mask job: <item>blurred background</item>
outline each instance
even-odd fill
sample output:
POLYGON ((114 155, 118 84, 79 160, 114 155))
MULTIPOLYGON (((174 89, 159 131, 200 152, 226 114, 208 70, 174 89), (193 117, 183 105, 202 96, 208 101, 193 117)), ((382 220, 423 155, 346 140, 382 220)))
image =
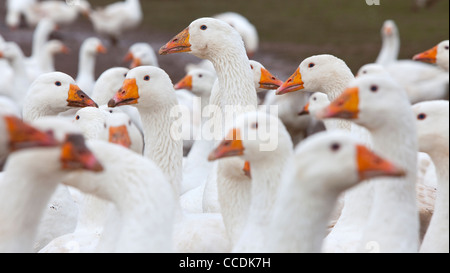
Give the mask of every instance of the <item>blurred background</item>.
MULTIPOLYGON (((123 59, 130 45, 136 42, 146 42, 152 45, 156 51, 176 34, 188 26, 190 22, 200 17, 210 16, 227 11, 234 11, 243 15, 256 26, 260 41, 259 49, 253 57, 283 81, 290 76, 303 59, 312 55, 326 53, 332 54, 344 60, 354 73, 364 64, 374 62, 381 48, 381 36, 380 32, 383 22, 388 19, 394 20, 399 28, 401 43, 399 57, 409 59, 415 54, 435 45, 449 36, 449 0, 433 0, 424 6, 418 6, 415 0, 381 0, 380 6, 368 6, 365 0, 210 0, 141 0, 144 13, 143 21, 139 27, 124 34, 116 46, 111 45, 107 38, 95 32, 90 21, 85 17, 80 16, 73 24, 62 27, 53 35, 65 43, 71 50, 68 55, 56 55, 55 65, 57 70, 76 76, 78 61, 78 53, 81 42, 88 37, 97 36, 105 42, 108 52, 97 57, 96 75, 113 66, 127 66, 123 59)), ((0 0, 0 33, 5 39, 18 42, 26 56, 30 55, 33 29, 22 24, 20 28, 11 31, 5 23, 6 0, 0 0)), ((160 67, 167 71, 174 83, 184 75, 184 66, 190 62, 199 62, 199 58, 186 54, 176 54, 165 56, 158 56, 160 67)), ((117 0, 89 0, 90 5, 94 8, 117 2, 117 0)))

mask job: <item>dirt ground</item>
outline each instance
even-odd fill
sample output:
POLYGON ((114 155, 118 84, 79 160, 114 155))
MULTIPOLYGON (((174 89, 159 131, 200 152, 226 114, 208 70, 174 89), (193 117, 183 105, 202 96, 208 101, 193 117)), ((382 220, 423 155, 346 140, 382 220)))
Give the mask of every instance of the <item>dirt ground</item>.
MULTIPOLYGON (((443 30, 448 29, 448 11, 441 11, 439 5, 430 10, 415 14, 409 9, 411 1, 403 0, 403 6, 399 2, 383 2, 380 9, 366 7, 364 0, 333 0, 334 6, 328 6, 327 1, 271 1, 267 0, 255 1, 251 0, 243 1, 151 0, 153 1, 141 1, 144 11, 144 22, 140 27, 125 34, 116 47, 112 46, 108 40, 94 32, 92 25, 86 17, 79 17, 73 25, 63 26, 52 36, 63 41, 71 50, 70 55, 57 55, 55 63, 56 69, 75 77, 78 69, 78 51, 83 40, 94 35, 102 39, 108 49, 108 53, 97 56, 96 77, 112 66, 127 66, 123 59, 130 45, 136 42, 148 42, 157 50, 176 34, 189 24, 192 18, 215 14, 219 11, 233 10, 243 13, 247 11, 248 17, 260 27, 260 48, 253 58, 260 62, 281 80, 287 79, 303 59, 314 54, 327 53, 333 54, 345 60, 354 73, 363 64, 374 61, 381 47, 381 39, 379 33, 383 20, 394 15, 403 28, 401 57, 410 56, 419 49, 425 49, 443 37, 448 38, 448 31, 440 35, 443 30), (363 28, 357 21, 372 15, 363 28), (354 11, 363 10, 367 14, 359 14, 354 11), (313 15, 311 10, 323 10, 313 15), (412 27, 404 29, 404 25, 412 27), (250 12, 249 7, 255 9, 250 12), (350 17, 343 20, 345 16, 350 17)), ((18 42, 27 57, 31 51, 33 29, 25 27, 12 31, 5 24, 5 0, 0 0, 0 33, 5 39, 18 42)), ((196 63, 201 60, 186 53, 162 56, 158 56, 159 64, 170 76, 174 83, 183 77, 185 64, 196 63)), ((90 0, 94 7, 116 2, 115 0, 90 0)), ((437 4, 449 6, 447 1, 441 1, 437 4)))

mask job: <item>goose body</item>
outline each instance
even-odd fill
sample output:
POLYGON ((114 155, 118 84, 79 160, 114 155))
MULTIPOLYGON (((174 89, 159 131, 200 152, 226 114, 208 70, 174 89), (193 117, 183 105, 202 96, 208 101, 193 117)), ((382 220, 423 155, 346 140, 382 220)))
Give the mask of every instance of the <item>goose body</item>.
POLYGON ((448 221, 449 213, 448 202, 449 198, 448 169, 448 151, 449 153, 448 142, 449 131, 448 124, 448 116, 449 106, 448 101, 431 101, 418 103, 411 106, 416 118, 419 147, 420 151, 427 153, 435 164, 438 181, 437 188, 437 194, 435 202, 435 209, 424 238, 420 247, 420 252, 442 252, 449 253, 449 245, 447 240, 449 227, 448 221))
POLYGON ((419 218, 416 197, 417 156, 418 150, 414 116, 406 93, 399 84, 389 77, 383 76, 367 76, 358 77, 341 96, 331 103, 319 116, 324 117, 343 117, 363 126, 370 131, 373 142, 373 149, 378 153, 391 160, 406 171, 405 177, 399 178, 379 178, 374 187, 374 196, 372 208, 369 215, 360 244, 360 251, 367 251, 371 242, 376 242, 378 250, 382 252, 417 252, 419 247, 419 218), (351 105, 349 101, 358 101, 351 105), (380 116, 381 111, 384 115, 380 116))

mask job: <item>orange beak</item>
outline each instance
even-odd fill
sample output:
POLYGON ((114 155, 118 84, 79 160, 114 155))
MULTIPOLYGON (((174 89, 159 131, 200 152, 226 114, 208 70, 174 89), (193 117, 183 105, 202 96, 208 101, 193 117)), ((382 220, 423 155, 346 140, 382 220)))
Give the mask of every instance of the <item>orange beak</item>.
POLYGON ((109 142, 121 145, 127 148, 130 148, 131 144, 131 142, 126 125, 121 125, 123 126, 110 127, 109 130, 109 142))
POLYGON ((276 89, 280 87, 283 83, 282 81, 278 79, 274 76, 266 69, 265 68, 261 68, 261 77, 259 83, 260 84, 260 88, 272 90, 270 89, 276 89))
POLYGON ((99 172, 103 170, 102 166, 94 155, 87 147, 85 143, 83 135, 77 134, 68 134, 65 140, 62 145, 61 150, 61 154, 60 159, 62 163, 62 168, 66 170, 72 170, 83 169, 92 171, 99 172))
POLYGON ((54 146, 58 145, 58 143, 53 136, 53 132, 44 132, 40 131, 24 122, 20 119, 14 116, 4 116, 3 118, 8 128, 9 138, 9 148, 10 152, 22 149, 36 147, 41 147, 54 146))
POLYGON ((251 170, 250 163, 249 161, 245 161, 244 167, 243 169, 244 173, 247 177, 251 178, 251 170))
POLYGON ((3 54, 0 50, 0 59, 3 58, 3 54))
POLYGON ((132 52, 130 50, 124 57, 123 62, 128 62, 132 60, 133 60, 134 57, 132 52))
POLYGON ((309 102, 303 107, 302 111, 299 112, 298 115, 308 115, 309 113, 309 102))
POLYGON ((192 81, 193 79, 191 75, 187 75, 177 83, 174 87, 174 89, 183 89, 192 90, 192 81))
POLYGON ((99 45, 98 45, 96 49, 97 53, 101 53, 103 54, 107 53, 107 50, 105 46, 101 44, 99 45))
POLYGON ((114 96, 108 103, 109 108, 110 107, 114 107, 124 105, 137 104, 138 102, 139 96, 138 87, 136 83, 136 79, 132 78, 134 79, 125 79, 122 86, 119 90, 114 96))
POLYGON ((69 89, 67 102, 68 102, 67 106, 74 107, 94 107, 98 108, 98 105, 86 94, 76 85, 71 84, 69 89))
POLYGON ((337 98, 321 111, 317 114, 317 118, 321 119, 326 118, 334 118, 353 119, 357 119, 359 112, 359 90, 357 87, 353 87, 347 89, 337 98))
POLYGON ((141 59, 137 58, 133 58, 133 60, 131 64, 130 65, 130 69, 131 69, 141 66, 142 62, 141 63, 141 59))
POLYGON ((189 42, 190 35, 189 34, 189 28, 186 28, 178 34, 170 41, 160 48, 159 53, 161 55, 165 55, 174 53, 189 52, 191 51, 191 45, 189 42))
POLYGON ((297 68, 297 69, 292 76, 285 81, 276 91, 276 95, 280 95, 288 93, 297 91, 303 89, 304 89, 304 82, 302 81, 302 77, 300 72, 300 68, 297 68))
POLYGON ((61 53, 65 54, 69 54, 70 53, 70 49, 65 45, 63 45, 61 49, 61 53))
POLYGON ((358 168, 358 173, 360 181, 380 176, 390 176, 397 177, 405 175, 405 171, 398 168, 387 160, 380 157, 370 150, 362 145, 357 145, 357 153, 356 157, 358 168))
POLYGON ((438 47, 436 46, 434 47, 421 53, 417 54, 413 57, 413 60, 417 61, 421 61, 426 63, 430 63, 432 64, 436 63, 437 49, 438 47))
POLYGON ((239 156, 243 155, 244 148, 242 142, 239 129, 232 129, 226 137, 219 145, 215 150, 211 152, 208 158, 209 161, 213 161, 222 158, 235 156, 239 156))

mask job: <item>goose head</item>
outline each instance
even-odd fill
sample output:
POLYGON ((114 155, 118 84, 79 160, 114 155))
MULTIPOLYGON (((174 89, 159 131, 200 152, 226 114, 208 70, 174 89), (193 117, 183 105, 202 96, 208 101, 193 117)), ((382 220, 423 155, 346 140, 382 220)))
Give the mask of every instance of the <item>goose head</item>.
POLYGON ((51 72, 49 73, 41 74, 31 85, 28 91, 25 99, 24 112, 24 118, 26 118, 26 113, 28 106, 32 105, 37 106, 33 108, 40 108, 48 113, 57 114, 68 110, 74 107, 99 107, 96 103, 76 85, 75 80, 70 76, 61 72, 51 72))
POLYGON ((90 37, 85 40, 81 46, 80 51, 80 52, 84 53, 88 55, 95 56, 99 53, 106 53, 107 51, 106 47, 103 44, 99 38, 95 37, 90 37))
POLYGON ((295 179, 294 183, 301 183, 302 187, 312 192, 319 192, 325 189, 339 193, 367 179, 382 176, 404 176, 405 172, 387 160, 380 157, 368 148, 359 143, 348 134, 344 132, 335 131, 333 132, 320 132, 306 139, 297 146, 293 157, 285 168, 286 175, 295 179))
POLYGON ((183 89, 189 90, 193 93, 198 96, 204 96, 210 94, 213 86, 216 79, 216 74, 208 70, 200 68, 196 68, 190 70, 181 80, 176 83, 174 87, 176 90, 183 89))
POLYGON ((373 75, 375 74, 389 76, 389 72, 381 65, 376 63, 370 63, 362 66, 358 71, 356 75, 356 77, 360 77, 364 75, 373 75))
POLYGON ((293 149, 293 145, 290 136, 282 122, 275 116, 262 112, 250 112, 238 116, 236 120, 236 124, 229 130, 227 135, 223 141, 219 144, 215 150, 211 152, 208 159, 211 161, 226 157, 235 156, 241 156, 245 161, 253 162, 266 161, 268 157, 277 158, 276 153, 289 153, 288 151, 293 149))
POLYGON ((92 98, 100 105, 106 105, 110 99, 114 94, 120 88, 128 73, 129 69, 124 67, 113 67, 104 71, 98 78, 95 83, 92 94, 92 98))
POLYGON ((10 63, 20 58, 24 58, 24 55, 22 50, 18 44, 14 42, 3 42, 5 43, 0 43, 0 58, 2 58, 6 59, 10 63))
POLYGON ((51 40, 46 43, 46 47, 45 49, 52 55, 61 53, 66 54, 67 54, 71 51, 70 50, 64 43, 59 40, 51 40))
POLYGON ((41 131, 27 123, 23 121, 18 117, 14 115, 1 113, 0 116, 0 130, 1 134, 0 141, 0 157, 8 153, 27 148, 36 147, 56 146, 58 142, 51 131, 41 131))
POLYGON ((321 55, 317 55, 309 57, 302 61, 296 71, 277 89, 276 94, 280 95, 301 90, 312 92, 325 92, 332 89, 332 86, 327 88, 327 85, 333 85, 347 80, 348 75, 352 75, 351 71, 344 61, 332 55, 325 54, 321 55))
POLYGON ((141 66, 133 69, 128 72, 126 77, 120 90, 116 92, 114 96, 108 103, 109 108, 124 105, 131 105, 135 104, 139 108, 154 108, 161 104, 166 105, 168 102, 175 103, 176 99, 172 82, 170 78, 164 70, 154 66, 141 66))
POLYGON ((256 91, 259 92, 266 90, 270 90, 279 88, 283 83, 283 82, 274 76, 259 62, 254 60, 250 60, 250 66, 252 70, 255 86, 256 91))
POLYGON ((164 55, 182 52, 187 52, 200 58, 212 60, 215 55, 219 54, 223 51, 230 51, 230 46, 239 43, 245 55, 245 49, 243 41, 239 33, 234 28, 224 21, 217 19, 205 17, 193 21, 188 27, 178 34, 170 41, 160 48, 159 54, 164 55))
POLYGON ((314 92, 310 97, 308 101, 308 102, 299 113, 299 115, 303 115, 308 114, 314 116, 322 109, 323 109, 330 104, 330 100, 329 100, 327 95, 323 93, 319 92, 314 92))
POLYGON ((158 64, 156 60, 156 56, 153 47, 147 43, 135 43, 130 47, 128 52, 124 58, 124 62, 132 61, 129 67, 131 69, 142 65, 146 66, 147 65, 151 65, 158 66, 158 64))
POLYGON ((48 117, 43 117, 36 120, 31 123, 34 127, 42 131, 51 131, 58 142, 58 152, 59 156, 58 158, 62 170, 78 170, 82 169, 97 172, 103 171, 103 166, 92 152, 86 145, 84 136, 79 129, 68 120, 57 117, 47 116, 48 117))
POLYGON ((442 153, 446 153, 448 158, 449 148, 449 127, 448 123, 449 119, 449 102, 444 100, 437 100, 435 101, 426 101, 415 104, 412 107, 414 113, 416 117, 417 133, 418 136, 419 150, 429 154, 442 153))
POLYGON ((393 39, 390 37, 396 37, 399 35, 398 32, 398 28, 394 20, 386 20, 383 24, 382 28, 381 29, 381 35, 383 40, 386 39, 393 39))
POLYGON ((449 68, 449 40, 446 40, 439 43, 439 44, 432 48, 421 53, 417 54, 413 57, 413 60, 420 61, 428 63, 437 64, 442 67, 448 70, 449 68))
POLYGON ((406 106, 410 104, 406 93, 402 87, 395 81, 391 78, 380 75, 366 75, 355 79, 345 91, 325 108, 316 115, 319 119, 328 118, 338 118, 349 119, 371 130, 383 127, 392 119, 393 115, 404 115, 397 112, 397 109, 405 109, 401 106, 406 106))

